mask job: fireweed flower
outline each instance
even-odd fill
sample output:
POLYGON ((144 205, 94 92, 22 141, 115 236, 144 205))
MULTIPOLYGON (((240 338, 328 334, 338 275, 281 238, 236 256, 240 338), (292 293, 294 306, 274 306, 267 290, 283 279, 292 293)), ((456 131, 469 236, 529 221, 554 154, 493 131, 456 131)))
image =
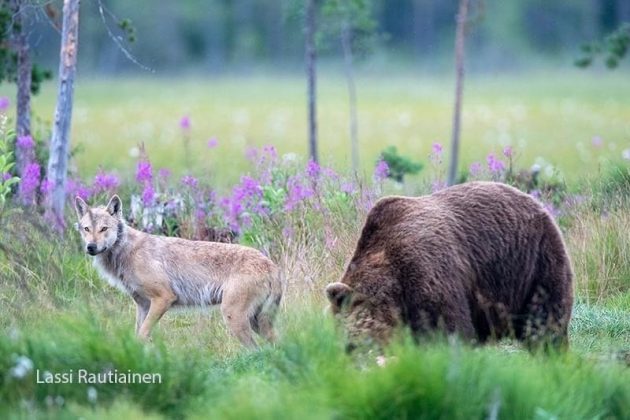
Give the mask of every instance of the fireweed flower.
POLYGON ((27 135, 23 136, 19 136, 16 141, 16 147, 21 150, 24 151, 32 150, 34 148, 35 144, 34 140, 33 139, 30 135, 27 135))
POLYGON ((294 209, 298 204, 314 195, 313 189, 309 186, 302 183, 298 177, 292 175, 287 182, 287 197, 285 201, 285 210, 290 211, 294 209))
POLYGON ((33 204, 35 199, 35 194, 40 184, 41 170, 40 165, 36 163, 29 163, 25 168, 23 172, 21 180, 20 179, 19 193, 23 203, 26 204, 33 204))
POLYGON ((10 106, 10 102, 9 98, 5 96, 1 96, 0 99, 0 112, 5 113, 8 109, 10 106))
POLYGON ((153 205, 154 204, 155 196, 155 192, 153 187, 151 183, 146 183, 143 190, 142 195, 142 200, 143 204, 145 207, 149 207, 153 205))
POLYGON ((312 160, 309 160, 307 164, 306 171, 307 174, 309 178, 314 179, 318 177, 321 171, 321 169, 318 163, 312 160))
POLYGON ((487 157, 487 163, 489 171, 493 174, 498 174, 505 170, 505 166, 503 162, 495 157, 494 154, 489 154, 487 157))
POLYGON ((111 173, 106 172, 101 169, 96 175, 94 179, 93 184, 94 193, 106 192, 107 191, 111 192, 117 188, 120 184, 119 180, 117 176, 111 173))
POLYGON ((207 143, 207 147, 210 149, 212 149, 218 146, 218 140, 214 137, 212 138, 210 138, 207 143))
POLYGON ((54 185, 52 181, 48 180, 48 178, 44 178, 46 179, 43 179, 40 185, 40 191, 43 196, 46 197, 52 192, 54 185))
POLYGON ((66 191, 69 196, 72 197, 78 196, 84 200, 88 200, 91 196, 91 192, 89 188, 82 184, 79 180, 75 180, 69 177, 66 184, 66 191))
POLYGON ((438 156, 442 154, 443 148, 441 144, 439 143, 433 143, 432 148, 432 152, 434 155, 438 155, 438 156))
POLYGON ((160 168, 158 172, 158 177, 164 180, 168 180, 170 177, 172 173, 171 173, 170 169, 166 168, 160 168))
POLYGON ((503 150, 503 155, 507 158, 511 158, 513 155, 513 150, 511 146, 505 146, 503 150))
POLYGON ((376 182, 380 182, 387 178, 389 174, 389 168, 388 163, 381 159, 377 163, 375 167, 373 177, 376 182))
POLYGON ((474 162, 470 165, 469 170, 469 172, 472 177, 477 177, 481 174, 482 170, 482 164, 478 162, 474 162))
POLYGON ((198 180, 194 177, 189 175, 186 175, 181 178, 181 183, 186 186, 192 189, 196 188, 198 184, 198 180))
POLYGON ((152 171, 152 167, 151 163, 147 158, 142 160, 138 161, 136 171, 136 181, 141 184, 148 183, 152 181, 153 176, 152 171))
POLYGON ((187 114, 180 119, 179 125, 182 131, 186 132, 190 131, 191 127, 191 121, 189 116, 187 114))

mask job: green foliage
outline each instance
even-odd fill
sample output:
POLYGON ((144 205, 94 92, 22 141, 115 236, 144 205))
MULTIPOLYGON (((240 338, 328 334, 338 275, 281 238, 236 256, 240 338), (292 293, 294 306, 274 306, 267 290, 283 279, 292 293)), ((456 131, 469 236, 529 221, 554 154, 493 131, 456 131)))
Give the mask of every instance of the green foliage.
POLYGON ((336 43, 344 31, 348 31, 350 40, 351 47, 354 53, 364 54, 371 50, 374 45, 377 26, 372 14, 372 0, 323 0, 321 7, 321 12, 324 18, 320 26, 318 36, 320 44, 324 44, 328 41, 336 43))
MULTIPOLYGON (((13 24, 12 10, 8 1, 3 1, 0 5, 0 84, 4 81, 12 83, 17 82, 17 54, 12 48, 11 38, 13 30, 12 26, 13 24)), ((36 96, 40 91, 42 82, 52 79, 52 72, 34 63, 31 68, 31 93, 36 96)))
POLYGON ((12 187, 19 182, 19 178, 10 175, 12 169, 15 163, 13 160, 13 153, 10 149, 10 146, 13 142, 15 135, 13 131, 6 128, 6 118, 0 124, 0 212, 2 211, 7 199, 12 191, 12 187))
POLYGON ((127 18, 123 18, 125 19, 121 19, 118 23, 119 28, 123 31, 126 37, 128 42, 132 43, 136 41, 136 29, 131 20, 127 18))
POLYGON ((399 154, 395 146, 389 146, 381 152, 381 159, 387 163, 389 168, 389 172, 388 177, 398 182, 402 183, 404 180, 404 176, 408 174, 411 175, 418 174, 423 169, 424 165, 420 162, 414 162, 409 158, 399 154))
POLYGON ((630 23, 624 23, 616 30, 605 37, 603 41, 593 42, 589 44, 585 44, 581 46, 582 56, 575 60, 575 66, 583 68, 590 66, 598 55, 605 55, 605 64, 610 70, 618 67, 619 63, 625 56, 630 46, 630 23))

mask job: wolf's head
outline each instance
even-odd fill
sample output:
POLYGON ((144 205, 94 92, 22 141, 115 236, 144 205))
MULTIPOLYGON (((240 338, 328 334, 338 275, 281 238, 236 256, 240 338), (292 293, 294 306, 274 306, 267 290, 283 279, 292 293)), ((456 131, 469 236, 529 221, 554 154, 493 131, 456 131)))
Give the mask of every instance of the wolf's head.
POLYGON ((94 256, 114 247, 120 239, 123 234, 125 225, 122 215, 122 204, 120 199, 117 195, 113 195, 106 207, 101 206, 90 208, 84 200, 79 197, 75 198, 75 207, 79 221, 78 228, 85 244, 85 248, 87 253, 94 256))

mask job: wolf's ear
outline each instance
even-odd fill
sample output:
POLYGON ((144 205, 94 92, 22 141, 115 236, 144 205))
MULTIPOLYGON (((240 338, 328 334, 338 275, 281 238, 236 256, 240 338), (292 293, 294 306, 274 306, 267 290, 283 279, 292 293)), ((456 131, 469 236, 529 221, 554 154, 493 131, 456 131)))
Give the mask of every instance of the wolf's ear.
POLYGON ((122 213, 122 204, 121 200, 118 195, 114 195, 110 200, 106 208, 107 212, 113 216, 117 217, 121 217, 122 213))
POLYGON ((81 219, 86 212, 87 212, 89 208, 87 204, 81 197, 77 196, 75 198, 75 208, 78 218, 81 219))
POLYGON ((344 304, 348 302, 353 292, 352 288, 346 284, 340 282, 336 282, 328 285, 325 290, 328 298, 334 308, 337 309, 341 308, 344 304))

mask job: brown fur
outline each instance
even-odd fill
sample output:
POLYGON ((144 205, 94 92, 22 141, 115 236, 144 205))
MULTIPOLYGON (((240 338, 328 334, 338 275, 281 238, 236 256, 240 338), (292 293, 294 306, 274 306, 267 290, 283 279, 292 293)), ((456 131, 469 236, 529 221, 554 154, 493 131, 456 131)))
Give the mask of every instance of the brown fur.
POLYGON ((354 254, 341 282, 330 284, 326 290, 333 311, 345 324, 351 348, 366 340, 386 344, 396 326, 407 325, 416 336, 438 329, 481 342, 511 336, 533 345, 552 343, 559 346, 567 343, 567 331, 572 305, 572 270, 560 232, 552 218, 533 198, 507 185, 489 182, 472 182, 451 187, 428 196, 415 198, 401 197, 387 197, 380 200, 369 213, 354 254))
POLYGON ((269 340, 274 340, 273 318, 281 298, 282 290, 279 271, 274 263, 257 250, 241 245, 188 240, 147 234, 127 226, 122 216, 122 206, 118 196, 114 196, 106 207, 89 208, 83 200, 77 197, 75 205, 79 221, 78 225, 88 253, 94 256, 94 263, 104 277, 113 285, 128 293, 134 300, 137 308, 136 333, 142 338, 148 338, 152 328, 167 310, 174 306, 200 306, 220 304, 224 319, 229 329, 244 345, 255 346, 253 330, 269 340))

